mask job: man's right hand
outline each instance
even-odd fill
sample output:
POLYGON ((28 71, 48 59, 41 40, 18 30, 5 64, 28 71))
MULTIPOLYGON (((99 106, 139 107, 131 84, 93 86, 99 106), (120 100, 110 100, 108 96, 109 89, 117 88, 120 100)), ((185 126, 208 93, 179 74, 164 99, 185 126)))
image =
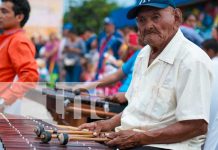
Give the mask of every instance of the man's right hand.
POLYGON ((90 123, 86 123, 80 126, 79 125, 79 130, 86 129, 87 129, 94 132, 93 135, 95 136, 99 136, 101 132, 109 132, 114 129, 113 128, 111 125, 110 120, 105 120, 103 121, 98 121, 90 123))
POLYGON ((116 103, 123 104, 127 103, 127 99, 125 97, 125 93, 117 93, 114 95, 108 96, 106 97, 106 101, 112 102, 116 103))

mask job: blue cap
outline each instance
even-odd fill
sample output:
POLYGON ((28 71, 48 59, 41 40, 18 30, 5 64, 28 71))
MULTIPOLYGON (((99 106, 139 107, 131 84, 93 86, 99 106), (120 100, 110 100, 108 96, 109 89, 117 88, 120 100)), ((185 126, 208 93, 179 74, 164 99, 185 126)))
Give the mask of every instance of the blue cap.
POLYGON ((130 19, 134 19, 137 15, 140 8, 148 6, 152 7, 161 8, 167 8, 169 6, 176 8, 176 6, 174 0, 141 0, 139 4, 131 9, 129 11, 127 15, 127 18, 130 19))
POLYGON ((113 20, 111 18, 107 17, 104 19, 104 24, 114 24, 113 20))
POLYGON ((72 30, 70 29, 74 28, 73 24, 68 22, 69 23, 65 23, 63 26, 63 30, 72 30))

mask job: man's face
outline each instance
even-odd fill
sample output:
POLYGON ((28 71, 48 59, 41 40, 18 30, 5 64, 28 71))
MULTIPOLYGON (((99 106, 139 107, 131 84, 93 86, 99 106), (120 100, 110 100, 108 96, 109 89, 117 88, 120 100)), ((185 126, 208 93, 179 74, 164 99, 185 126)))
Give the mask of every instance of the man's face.
POLYGON ((104 27, 106 33, 110 34, 114 32, 115 28, 113 24, 105 24, 104 27))
POLYGON ((151 7, 142 7, 137 16, 137 22, 140 34, 138 35, 142 36, 141 39, 143 39, 144 42, 153 47, 157 47, 167 42, 172 34, 178 27, 178 22, 176 22, 174 13, 175 15, 174 9, 170 7, 163 9, 159 9, 151 7))
POLYGON ((13 10, 13 3, 8 1, 6 2, 2 2, 0 5, 0 29, 7 30, 15 28, 20 26, 20 15, 16 15, 15 17, 15 14, 13 10))
POLYGON ((187 24, 192 27, 195 28, 197 23, 197 20, 195 16, 194 15, 190 15, 187 20, 186 23, 187 24))

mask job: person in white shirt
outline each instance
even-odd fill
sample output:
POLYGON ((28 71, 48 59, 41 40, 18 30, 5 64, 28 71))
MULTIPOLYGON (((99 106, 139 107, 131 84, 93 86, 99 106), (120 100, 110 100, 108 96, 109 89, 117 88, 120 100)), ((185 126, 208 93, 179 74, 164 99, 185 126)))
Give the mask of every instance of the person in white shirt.
POLYGON ((218 91, 217 93, 218 85, 218 43, 216 39, 207 39, 209 40, 205 40, 202 44, 202 47, 208 55, 212 60, 213 64, 214 75, 214 79, 213 86, 211 103, 210 112, 210 121, 209 128, 205 144, 204 149, 205 150, 217 150, 218 148, 218 108, 218 91))
POLYGON ((124 149, 142 146, 144 150, 157 149, 190 150, 200 150, 205 140, 205 136, 209 120, 209 114, 212 82, 213 78, 212 67, 212 63, 210 59, 204 51, 183 36, 179 28, 182 16, 180 9, 176 8, 173 0, 142 0, 139 5, 133 8, 128 12, 127 17, 130 19, 136 18, 141 38, 148 45, 143 48, 138 55, 135 64, 131 83, 125 97, 128 101, 128 105, 122 113, 108 120, 100 121, 81 125, 80 129, 88 129, 92 130, 98 134, 102 131, 106 132, 115 130, 116 131, 105 135, 110 140, 105 143, 109 146, 124 149))

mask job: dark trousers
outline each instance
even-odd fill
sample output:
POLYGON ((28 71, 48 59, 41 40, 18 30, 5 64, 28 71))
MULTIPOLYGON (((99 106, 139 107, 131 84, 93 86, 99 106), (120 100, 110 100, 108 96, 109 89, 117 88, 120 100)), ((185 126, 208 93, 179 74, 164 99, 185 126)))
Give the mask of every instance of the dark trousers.
POLYGON ((82 67, 79 65, 75 65, 73 66, 65 67, 66 73, 66 82, 80 82, 80 78, 82 71, 82 67))

